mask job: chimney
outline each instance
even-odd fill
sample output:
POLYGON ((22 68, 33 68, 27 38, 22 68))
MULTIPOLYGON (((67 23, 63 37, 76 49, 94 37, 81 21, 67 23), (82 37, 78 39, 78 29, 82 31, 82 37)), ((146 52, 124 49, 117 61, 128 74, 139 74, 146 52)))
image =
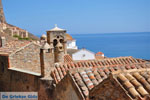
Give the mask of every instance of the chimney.
POLYGON ((5 37, 0 37, 0 47, 4 47, 4 46, 6 42, 6 41, 5 37))
POLYGON ((41 71, 41 76, 44 77, 49 77, 52 69, 53 68, 54 60, 54 54, 52 53, 53 49, 48 43, 45 43, 41 48, 40 53, 40 57, 41 71))

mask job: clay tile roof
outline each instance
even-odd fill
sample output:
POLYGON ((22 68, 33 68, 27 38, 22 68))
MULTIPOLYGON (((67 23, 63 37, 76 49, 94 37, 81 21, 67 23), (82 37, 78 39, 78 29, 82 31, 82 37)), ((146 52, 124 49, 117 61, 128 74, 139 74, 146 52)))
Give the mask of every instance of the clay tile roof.
POLYGON ((64 56, 64 62, 67 63, 72 62, 73 61, 70 55, 69 56, 68 54, 64 56))
POLYGON ((32 42, 26 41, 20 41, 14 40, 16 41, 10 41, 5 44, 5 46, 0 48, 0 55, 8 55, 23 47, 31 43, 32 42))
POLYGON ((143 68, 143 66, 145 66, 144 68, 150 68, 150 64, 145 64, 144 62, 138 61, 132 57, 121 57, 117 58, 112 58, 108 59, 108 58, 104 60, 95 60, 81 61, 75 62, 63 63, 57 64, 57 68, 56 65, 54 71, 52 71, 51 76, 53 77, 54 81, 54 83, 58 84, 61 80, 65 76, 67 72, 69 72, 71 76, 78 88, 79 89, 81 89, 78 91, 82 91, 82 93, 86 98, 89 94, 89 90, 90 90, 105 79, 107 78, 110 73, 117 71, 122 71, 126 70, 135 69, 143 68), (141 66, 142 67, 137 67, 137 66, 141 66), (129 61, 133 60, 132 61, 132 62, 129 61), (132 67, 133 66, 135 67, 132 67))
MULTIPOLYGON (((84 70, 80 69, 75 70, 75 69, 69 71, 71 76, 78 88, 82 93, 85 97, 86 98, 88 98, 89 92, 89 91, 100 83, 105 79, 109 77, 111 71, 112 74, 114 72, 110 69, 111 67, 104 68, 102 67, 100 68, 85 68, 84 70)), ((145 74, 140 73, 140 75, 136 73, 134 74, 137 74, 135 77, 133 72, 133 75, 128 74, 127 73, 125 77, 124 74, 120 74, 116 77, 119 79, 120 77, 121 81, 122 82, 127 82, 125 83, 119 83, 121 84, 125 84, 124 88, 128 89, 134 87, 136 88, 131 89, 136 92, 132 93, 129 94, 132 94, 134 96, 139 95, 139 94, 143 96, 143 97, 149 94, 150 92, 150 82, 149 84, 150 78, 150 69, 148 73, 147 71, 145 74), (140 88, 140 90, 137 89, 138 85, 140 88), (133 80, 133 77, 137 78, 135 79, 137 80, 133 80), (129 81, 126 80, 131 80, 129 81), (142 78, 141 76, 142 74, 142 78)), ((123 70, 119 70, 118 68, 118 71, 123 72, 123 70)), ((133 69, 132 69, 131 69, 128 71, 133 70, 133 69)), ((136 69, 134 69, 134 70, 138 70, 136 69)))
POLYGON ((70 35, 66 33, 66 39, 71 41, 74 40, 71 35, 70 35))
MULTIPOLYGON (((65 68, 66 68, 66 71, 70 70, 74 68, 91 68, 89 67, 96 68, 103 68, 107 67, 105 68, 112 67, 109 69, 114 70, 120 70, 118 69, 124 70, 135 69, 144 68, 148 66, 140 65, 138 65, 144 63, 144 61, 142 60, 136 60, 135 58, 131 57, 124 57, 112 58, 108 58, 100 60, 93 60, 77 61, 72 61, 71 57, 69 55, 65 55, 64 58, 64 62, 66 63, 62 63, 59 65, 56 66, 60 66, 60 65, 65 68), (112 68, 114 69, 111 69, 112 68)), ((56 71, 58 70, 53 69, 56 71)), ((54 80, 57 81, 59 80, 54 80)), ((107 73, 109 73, 108 71, 107 73)), ((52 76, 54 76, 53 74, 52 76)))
POLYGON ((123 89, 124 91, 125 89, 125 93, 127 93, 132 99, 141 100, 150 100, 150 73, 150 69, 137 69, 139 70, 134 70, 118 73, 116 71, 114 75, 113 73, 113 75, 115 79, 123 89), (145 99, 145 98, 149 98, 149 99, 145 99))

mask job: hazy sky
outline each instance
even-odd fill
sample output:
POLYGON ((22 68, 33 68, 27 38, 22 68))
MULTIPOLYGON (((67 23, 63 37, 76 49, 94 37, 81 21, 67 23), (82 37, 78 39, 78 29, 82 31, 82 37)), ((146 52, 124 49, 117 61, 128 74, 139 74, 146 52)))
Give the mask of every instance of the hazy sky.
POLYGON ((150 0, 2 0, 5 14, 7 22, 9 23, 25 29, 34 34, 41 34, 46 33, 45 31, 50 29, 54 27, 54 24, 58 24, 58 27, 66 29, 70 34, 85 33, 98 33, 131 32, 150 32, 150 0))

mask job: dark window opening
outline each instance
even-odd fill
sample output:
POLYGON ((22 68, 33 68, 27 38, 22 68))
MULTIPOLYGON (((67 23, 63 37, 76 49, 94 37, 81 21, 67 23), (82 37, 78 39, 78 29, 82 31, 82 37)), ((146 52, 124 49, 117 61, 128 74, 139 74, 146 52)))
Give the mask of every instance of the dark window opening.
POLYGON ((61 49, 62 49, 62 47, 58 47, 61 49))
POLYGON ((59 36, 56 37, 59 38, 59 36))
POLYGON ((63 39, 60 39, 60 43, 63 43, 64 42, 63 39))
POLYGON ((53 42, 53 43, 54 48, 57 44, 59 42, 55 39, 53 42))

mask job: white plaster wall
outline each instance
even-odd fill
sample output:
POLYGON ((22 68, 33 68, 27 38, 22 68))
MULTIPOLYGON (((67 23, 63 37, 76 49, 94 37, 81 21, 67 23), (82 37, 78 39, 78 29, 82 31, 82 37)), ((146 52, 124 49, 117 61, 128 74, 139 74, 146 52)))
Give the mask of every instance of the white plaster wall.
POLYGON ((86 50, 87 49, 83 49, 73 54, 72 55, 73 60, 88 60, 95 59, 95 54, 91 52, 86 50))
POLYGON ((76 40, 72 40, 74 41, 67 41, 67 49, 77 49, 76 42, 76 40))

